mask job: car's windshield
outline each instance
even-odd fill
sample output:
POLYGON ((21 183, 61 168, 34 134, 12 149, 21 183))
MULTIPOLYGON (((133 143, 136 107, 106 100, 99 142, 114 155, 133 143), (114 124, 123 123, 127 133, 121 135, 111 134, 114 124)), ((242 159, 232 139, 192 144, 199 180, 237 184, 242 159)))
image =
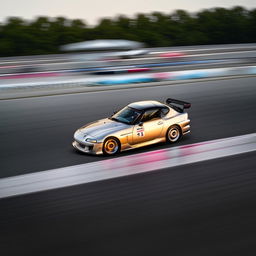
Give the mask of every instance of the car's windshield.
POLYGON ((115 114, 109 119, 129 124, 133 124, 140 115, 141 113, 141 111, 130 107, 126 107, 124 108, 115 114))

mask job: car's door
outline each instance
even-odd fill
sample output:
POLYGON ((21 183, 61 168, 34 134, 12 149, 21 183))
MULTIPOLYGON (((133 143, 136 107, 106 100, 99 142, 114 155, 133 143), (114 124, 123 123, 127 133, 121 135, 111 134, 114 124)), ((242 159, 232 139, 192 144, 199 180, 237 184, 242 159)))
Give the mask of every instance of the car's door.
POLYGON ((132 144, 136 144, 146 142, 160 137, 163 127, 163 122, 161 116, 161 109, 159 108, 152 108, 145 111, 141 119, 139 124, 134 125, 132 139, 132 144))

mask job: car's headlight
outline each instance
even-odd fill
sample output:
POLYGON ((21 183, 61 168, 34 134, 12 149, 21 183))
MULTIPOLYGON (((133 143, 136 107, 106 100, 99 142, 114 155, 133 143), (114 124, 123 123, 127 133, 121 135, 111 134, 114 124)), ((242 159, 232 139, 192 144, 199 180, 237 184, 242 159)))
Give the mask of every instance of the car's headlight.
POLYGON ((97 140, 95 139, 87 138, 86 141, 92 143, 97 143, 97 140))

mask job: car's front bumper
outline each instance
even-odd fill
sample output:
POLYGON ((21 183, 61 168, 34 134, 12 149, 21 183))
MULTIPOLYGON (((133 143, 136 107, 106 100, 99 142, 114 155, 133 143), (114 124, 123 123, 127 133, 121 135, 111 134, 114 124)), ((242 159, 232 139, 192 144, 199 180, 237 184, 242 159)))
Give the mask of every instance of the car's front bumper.
POLYGON ((100 154, 104 153, 102 151, 102 143, 86 143, 84 142, 82 143, 75 140, 72 144, 74 148, 82 152, 90 154, 100 154))

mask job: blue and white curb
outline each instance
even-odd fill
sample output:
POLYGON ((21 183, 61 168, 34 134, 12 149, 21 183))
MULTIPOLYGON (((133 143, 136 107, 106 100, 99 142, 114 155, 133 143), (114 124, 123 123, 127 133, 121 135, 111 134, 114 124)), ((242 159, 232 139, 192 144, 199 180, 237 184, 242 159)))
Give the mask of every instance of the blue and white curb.
POLYGON ((244 75, 251 75, 256 74, 256 66, 247 66, 245 67, 241 67, 221 68, 207 69, 189 70, 183 71, 165 72, 146 74, 142 76, 138 77, 133 77, 129 76, 119 77, 114 79, 112 78, 107 78, 96 82, 95 85, 99 85, 120 84, 124 84, 141 83, 145 82, 168 81, 183 80, 192 79, 196 79, 209 78, 225 76, 244 75))
POLYGON ((97 86, 118 85, 139 83, 143 83, 165 81, 185 80, 192 79, 198 79, 220 77, 228 76, 249 75, 256 75, 256 66, 243 66, 241 67, 218 68, 206 69, 189 70, 181 71, 163 72, 142 74, 136 74, 122 75, 99 77, 90 77, 69 79, 65 79, 54 81, 17 83, 5 84, 6 83, 0 84, 0 91, 8 89, 21 88, 19 89, 28 88, 55 88, 83 86, 97 86))

